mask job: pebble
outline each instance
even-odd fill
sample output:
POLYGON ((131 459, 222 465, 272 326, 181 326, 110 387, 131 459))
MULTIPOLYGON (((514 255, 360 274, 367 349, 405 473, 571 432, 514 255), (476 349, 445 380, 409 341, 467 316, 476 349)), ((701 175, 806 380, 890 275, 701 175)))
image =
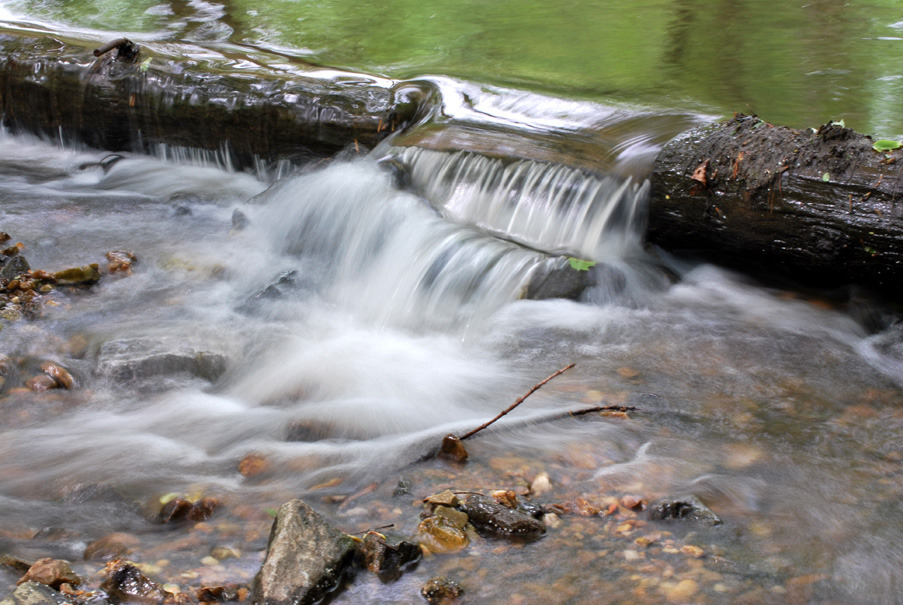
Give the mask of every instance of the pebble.
POLYGON ((680 603, 685 602, 696 594, 699 589, 697 582, 691 579, 685 579, 676 583, 670 582, 665 582, 660 585, 659 588, 670 602, 680 603))
POLYGON ((552 486, 549 475, 545 471, 536 476, 530 485, 530 493, 534 496, 541 496, 551 491, 552 490, 552 486))

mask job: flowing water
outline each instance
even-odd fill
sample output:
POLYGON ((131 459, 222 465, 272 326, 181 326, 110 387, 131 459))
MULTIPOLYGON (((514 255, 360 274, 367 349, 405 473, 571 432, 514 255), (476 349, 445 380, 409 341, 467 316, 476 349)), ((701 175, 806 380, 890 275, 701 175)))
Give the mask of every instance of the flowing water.
MULTIPOLYGON (((634 540, 644 531, 568 516, 540 542, 512 549, 485 540, 460 557, 433 557, 395 583, 359 580, 333 602, 421 602, 417 588, 434 572, 456 576, 476 602, 900 602, 903 583, 903 446, 903 331, 887 306, 854 290, 809 295, 765 286, 725 270, 643 249, 642 233, 649 166, 663 140, 704 118, 694 112, 726 109, 740 93, 675 82, 716 77, 716 72, 686 73, 675 39, 694 57, 692 24, 713 19, 700 3, 644 2, 650 26, 639 33, 606 1, 523 10, 535 48, 516 36, 518 10, 498 4, 478 27, 473 4, 425 11, 403 2, 361 4, 359 17, 342 19, 335 3, 184 2, 64 3, 0 3, 6 25, 103 40, 111 28, 150 44, 178 43, 200 54, 296 70, 307 60, 407 78, 434 70, 447 115, 490 132, 499 123, 550 136, 584 132, 608 141, 600 169, 391 144, 306 166, 279 165, 242 172, 230 168, 228 155, 160 146, 152 156, 109 153, 0 130, 0 229, 22 243, 30 266, 52 271, 98 261, 110 250, 135 251, 131 273, 107 274, 91 289, 56 289, 39 319, 3 319, 0 353, 9 359, 0 397, 0 552, 80 560, 86 544, 117 530, 139 536, 133 557, 184 591, 215 582, 249 582, 263 555, 272 507, 302 496, 348 532, 389 523, 413 531, 417 510, 410 502, 446 485, 482 490, 524 485, 545 471, 553 484, 543 503, 637 494, 644 499, 695 493, 725 521, 722 526, 646 525, 706 551, 703 558, 640 553, 634 540), (472 461, 466 469, 424 458, 447 433, 461 433, 487 420, 547 375, 572 362, 577 367, 544 386, 500 424, 467 442, 472 461), (525 300, 535 280, 562 272, 562 255, 598 262, 579 300, 525 300), (172 494, 215 496, 223 509, 211 521, 188 529, 153 522, 161 497, 172 494), (676 57, 664 65, 587 67, 593 35, 605 39, 600 48, 676 57), (77 388, 36 394, 18 387, 48 360, 71 370, 77 388), (552 25, 574 10, 593 16, 570 46, 552 25), (560 417, 591 405, 634 405, 628 416, 560 417), (201 561, 217 545, 239 555, 219 562, 201 561), (392 496, 401 477, 414 482, 409 495, 392 496), (633 106, 654 99, 679 111, 633 106)), ((887 134, 903 131, 900 120, 880 110, 900 82, 899 62, 874 60, 878 48, 900 53, 892 35, 902 21, 891 3, 871 3, 861 24, 840 3, 818 2, 790 11, 789 24, 756 10, 748 27, 797 27, 809 15, 861 36, 856 57, 888 78, 862 94, 862 71, 808 75, 805 83, 781 88, 785 69, 821 71, 844 50, 819 40, 818 52, 797 47, 761 82, 750 37, 740 39, 735 78, 758 91, 742 100, 792 122, 848 116, 887 134), (821 107, 798 103, 820 85, 828 98, 821 107)), ((742 2, 719 6, 729 23, 753 9, 742 2)), ((12 591, 18 574, 0 569, 0 593, 12 591)))

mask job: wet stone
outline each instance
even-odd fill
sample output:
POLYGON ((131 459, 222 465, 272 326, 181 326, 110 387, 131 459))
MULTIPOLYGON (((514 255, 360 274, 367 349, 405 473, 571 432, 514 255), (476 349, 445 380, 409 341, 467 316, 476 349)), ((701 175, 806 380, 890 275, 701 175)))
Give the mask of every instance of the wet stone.
POLYGON ((105 591, 113 603, 156 604, 162 604, 172 594, 165 591, 161 585, 147 577, 134 565, 117 560, 107 566, 107 579, 101 584, 101 589, 105 591))
POLYGON ((432 495, 426 498, 425 501, 430 504, 451 507, 456 507, 459 503, 459 498, 450 490, 445 490, 438 494, 432 495))
POLYGON ((488 497, 473 494, 467 497, 463 506, 471 522, 480 533, 496 537, 503 537, 524 540, 535 540, 542 536, 546 530, 545 525, 539 520, 522 511, 509 508, 488 497))
POLYGON ((94 560, 107 561, 123 557, 131 553, 133 548, 139 545, 140 541, 136 536, 121 532, 115 532, 88 544, 82 557, 86 560, 94 560))
POLYGON ((0 556, 0 564, 20 574, 25 574, 33 564, 25 560, 9 555, 0 556))
POLYGON ((33 582, 24 582, 18 586, 14 592, 6 598, 0 601, 0 605, 66 605, 73 604, 77 602, 44 584, 33 582))
POLYGON ((81 580, 72 570, 67 562, 58 559, 42 558, 35 562, 18 582, 20 584, 27 582, 37 582, 58 590, 62 584, 68 584, 74 586, 81 584, 81 580))
POLYGON ((456 583, 443 577, 433 577, 421 589, 421 594, 430 604, 441 605, 450 603, 461 597, 464 593, 463 589, 456 583))
POLYGON ((187 374, 213 382, 225 372, 230 357, 228 352, 229 348, 224 342, 218 342, 214 335, 208 338, 184 336, 154 335, 156 336, 123 338, 106 342, 100 348, 97 355, 96 373, 119 381, 140 381, 165 376, 173 376, 187 374))
POLYGON ((366 534, 359 548, 359 552, 364 566, 372 573, 378 574, 383 579, 397 579, 406 567, 420 560, 422 553, 419 543, 389 537, 372 531, 366 534))
POLYGON ((293 500, 282 505, 273 524, 265 559, 255 578, 252 598, 254 602, 272 605, 283 605, 315 602, 337 586, 344 572, 353 560, 356 549, 354 540, 328 523, 302 500, 293 500))
POLYGON ((4 279, 10 281, 14 279, 19 275, 26 272, 30 269, 30 266, 26 259, 20 255, 16 254, 16 255, 9 257, 0 254, 0 259, 7 258, 0 268, 0 279, 4 279))
POLYGON ((648 515, 649 520, 664 520, 685 519, 711 526, 721 525, 722 520, 696 496, 688 495, 677 498, 667 498, 657 500, 649 504, 648 515))
POLYGON ((93 263, 88 265, 61 270, 53 274, 57 284, 65 286, 88 285, 98 282, 100 278, 99 264, 93 263))
POLYGON ((456 519, 443 515, 436 515, 423 520, 419 525, 417 537, 422 547, 431 553, 435 554, 457 552, 466 547, 470 540, 466 531, 466 522, 462 525, 456 519))
POLYGON ((468 454, 462 442, 457 436, 449 434, 444 437, 438 455, 440 458, 456 462, 464 462, 468 459, 468 454))

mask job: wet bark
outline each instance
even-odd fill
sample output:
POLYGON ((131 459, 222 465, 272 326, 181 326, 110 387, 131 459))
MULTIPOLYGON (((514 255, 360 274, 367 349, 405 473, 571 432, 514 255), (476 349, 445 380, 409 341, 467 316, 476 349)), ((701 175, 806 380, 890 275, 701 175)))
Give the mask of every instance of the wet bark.
POLYGON ((832 287, 848 283, 867 285, 893 295, 903 294, 903 152, 876 152, 872 139, 836 124, 828 124, 815 131, 775 127, 754 117, 738 116, 725 122, 687 131, 664 146, 654 165, 648 240, 670 250, 692 251, 717 262, 727 263, 755 274, 787 277, 802 283, 832 287))
POLYGON ((157 56, 142 46, 137 57, 119 57, 116 48, 96 58, 92 48, 62 42, 50 37, 37 38, 6 34, 0 36, 0 111, 5 125, 13 129, 73 140, 107 150, 147 151, 151 145, 162 143, 204 149, 219 149, 227 143, 234 159, 246 165, 256 156, 268 159, 304 155, 325 156, 349 145, 373 146, 385 133, 380 124, 392 115, 392 90, 378 81, 339 82, 324 78, 292 76, 282 78, 255 71, 217 69, 194 60, 157 56))

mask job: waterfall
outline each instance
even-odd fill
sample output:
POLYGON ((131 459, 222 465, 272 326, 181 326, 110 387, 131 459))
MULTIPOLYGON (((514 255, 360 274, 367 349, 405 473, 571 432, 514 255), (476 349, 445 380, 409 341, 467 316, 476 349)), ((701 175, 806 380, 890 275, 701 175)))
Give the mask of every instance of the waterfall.
POLYGON ((644 216, 641 208, 648 193, 648 181, 636 182, 632 179, 592 174, 586 171, 561 165, 524 160, 510 162, 466 152, 445 152, 409 147, 397 151, 398 160, 409 170, 414 190, 424 196, 444 217, 462 224, 471 225, 496 236, 553 254, 562 254, 600 261, 621 258, 640 242, 644 216))

